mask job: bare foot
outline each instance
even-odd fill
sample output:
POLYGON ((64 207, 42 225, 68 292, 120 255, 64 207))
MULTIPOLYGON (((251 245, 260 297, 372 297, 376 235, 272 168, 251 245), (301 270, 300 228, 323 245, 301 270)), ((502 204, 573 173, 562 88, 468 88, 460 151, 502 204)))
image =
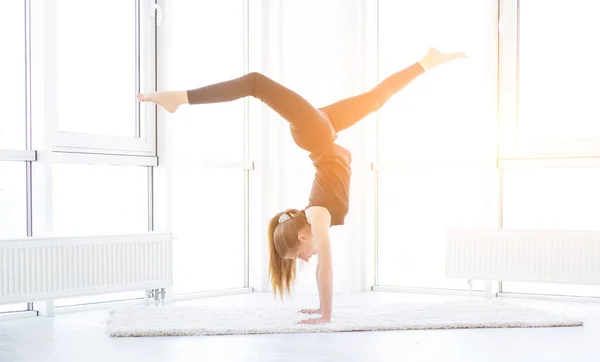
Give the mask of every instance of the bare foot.
POLYGON ((424 69, 428 70, 443 64, 447 63, 456 59, 466 58, 465 53, 461 52, 444 53, 435 48, 429 48, 426 54, 420 62, 424 69))
POLYGON ((187 97, 187 93, 184 91, 168 91, 164 92, 155 92, 141 93, 137 95, 137 99, 141 102, 151 102, 159 105, 163 107, 167 112, 172 113, 176 111, 179 106, 183 104, 188 103, 187 97))

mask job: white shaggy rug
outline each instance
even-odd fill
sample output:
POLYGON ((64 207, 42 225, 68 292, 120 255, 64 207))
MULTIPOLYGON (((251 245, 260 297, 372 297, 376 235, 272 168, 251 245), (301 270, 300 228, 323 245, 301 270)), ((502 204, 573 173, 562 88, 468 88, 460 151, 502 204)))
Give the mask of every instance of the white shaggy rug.
POLYGON ((130 306, 111 310, 107 322, 108 334, 113 337, 142 336, 181 336, 204 335, 290 333, 401 330, 484 328, 518 328, 541 327, 582 326, 584 322, 561 315, 500 301, 482 300, 478 301, 462 301, 410 304, 404 303, 338 306, 334 306, 334 316, 329 324, 317 325, 303 325, 296 322, 312 316, 298 313, 298 306, 259 307, 255 306, 187 306, 168 305, 156 307, 130 306))

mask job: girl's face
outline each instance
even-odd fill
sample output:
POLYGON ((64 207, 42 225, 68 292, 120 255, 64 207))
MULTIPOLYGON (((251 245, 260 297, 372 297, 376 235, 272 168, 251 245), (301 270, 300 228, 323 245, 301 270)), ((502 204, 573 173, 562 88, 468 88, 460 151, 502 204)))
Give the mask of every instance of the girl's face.
POLYGON ((287 258, 292 259, 298 258, 302 260, 308 262, 311 257, 318 253, 317 247, 313 240, 312 234, 309 227, 299 233, 298 238, 298 245, 295 251, 291 251, 287 258))
POLYGON ((298 248, 296 252, 296 258, 298 258, 306 262, 308 262, 311 257, 318 253, 318 251, 312 240, 312 238, 311 238, 305 242, 300 242, 298 246, 298 248))

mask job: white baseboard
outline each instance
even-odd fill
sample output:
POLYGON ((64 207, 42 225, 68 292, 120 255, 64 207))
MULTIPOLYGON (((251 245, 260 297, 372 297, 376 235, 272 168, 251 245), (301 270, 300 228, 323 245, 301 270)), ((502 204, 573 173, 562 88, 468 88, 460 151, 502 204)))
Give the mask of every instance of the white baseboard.
POLYGON ((16 319, 33 317, 37 316, 37 312, 35 311, 19 311, 17 312, 6 312, 0 313, 0 321, 16 319))

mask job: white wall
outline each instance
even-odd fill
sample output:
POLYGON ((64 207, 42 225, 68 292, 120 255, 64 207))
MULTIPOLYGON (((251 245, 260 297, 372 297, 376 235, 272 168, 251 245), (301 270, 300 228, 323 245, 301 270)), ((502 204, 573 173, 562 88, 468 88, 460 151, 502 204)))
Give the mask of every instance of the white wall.
MULTIPOLYGON (((251 18, 251 31, 262 35, 251 37, 251 71, 259 71, 297 92, 317 107, 366 91, 363 35, 365 23, 362 1, 339 0, 323 2, 318 0, 286 2, 263 0, 261 9, 252 7, 251 18)), ((306 206, 314 173, 314 169, 307 153, 295 146, 289 132, 287 122, 257 101, 251 100, 252 157, 256 162, 256 169, 252 174, 252 216, 261 216, 251 220, 251 285, 260 291, 268 290, 267 281, 268 254, 266 234, 267 222, 273 214, 287 207, 302 208, 306 206), (261 201, 254 195, 263 195, 261 201)), ((351 150, 353 155, 350 211, 344 227, 336 226, 331 230, 334 271, 334 287, 336 292, 360 291, 365 285, 364 277, 367 258, 365 252, 368 240, 365 209, 368 205, 366 184, 371 176, 367 154, 367 129, 374 126, 368 117, 364 122, 340 134, 339 143, 351 150)), ((314 270, 318 259, 314 257, 306 268, 301 268, 296 286, 296 292, 317 292, 314 270)))

